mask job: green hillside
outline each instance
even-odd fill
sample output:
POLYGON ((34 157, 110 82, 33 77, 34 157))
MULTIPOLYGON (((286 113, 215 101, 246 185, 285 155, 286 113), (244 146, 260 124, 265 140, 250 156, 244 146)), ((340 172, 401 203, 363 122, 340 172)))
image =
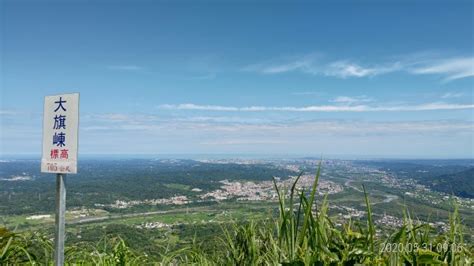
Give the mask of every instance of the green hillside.
POLYGON ((453 194, 458 196, 470 198, 474 198, 474 168, 470 168, 470 169, 456 173, 430 177, 420 181, 435 190, 444 192, 449 194, 453 194))

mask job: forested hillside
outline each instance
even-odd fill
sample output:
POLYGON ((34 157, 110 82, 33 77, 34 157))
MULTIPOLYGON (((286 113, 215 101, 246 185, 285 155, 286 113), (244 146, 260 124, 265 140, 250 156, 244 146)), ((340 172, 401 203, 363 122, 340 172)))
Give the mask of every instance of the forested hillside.
POLYGON ((439 191, 460 196, 463 197, 474 198, 474 168, 470 168, 470 169, 463 171, 455 173, 436 176, 431 177, 421 180, 422 183, 427 185, 433 189, 439 191))

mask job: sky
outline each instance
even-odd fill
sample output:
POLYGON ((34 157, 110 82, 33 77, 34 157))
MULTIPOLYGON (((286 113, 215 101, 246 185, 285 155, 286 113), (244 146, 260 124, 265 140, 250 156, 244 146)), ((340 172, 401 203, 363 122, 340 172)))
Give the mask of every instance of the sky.
POLYGON ((323 1, 317 3, 286 1, 106 1, 21 1, 0 0, 0 154, 32 154, 41 156, 43 96, 72 92, 80 92, 79 154, 265 154, 319 156, 368 156, 392 158, 474 158, 474 60, 473 45, 474 5, 472 1, 323 1))

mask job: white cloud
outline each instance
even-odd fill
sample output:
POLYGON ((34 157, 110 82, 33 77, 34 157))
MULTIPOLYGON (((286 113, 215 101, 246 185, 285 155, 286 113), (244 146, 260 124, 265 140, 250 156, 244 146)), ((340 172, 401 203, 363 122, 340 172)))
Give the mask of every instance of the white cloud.
POLYGON ((412 72, 416 74, 436 74, 445 75, 447 81, 452 80, 470 77, 474 76, 474 57, 457 57, 459 58, 454 58, 438 60, 433 60, 429 62, 419 66, 413 68, 412 72))
POLYGON ((340 78, 356 78, 371 77, 396 72, 402 72, 417 75, 435 74, 445 76, 445 81, 449 81, 474 76, 474 57, 460 57, 444 58, 430 54, 416 55, 400 57, 395 60, 382 60, 375 62, 363 64, 352 60, 345 59, 341 59, 333 61, 322 61, 321 57, 317 57, 313 54, 309 54, 304 56, 288 58, 277 62, 272 61, 270 62, 251 65, 244 68, 245 71, 252 71, 265 74, 274 74, 298 71, 304 73, 314 75, 322 75, 340 78))
MULTIPOLYGON (((173 119, 157 122, 139 121, 139 123, 118 123, 107 126, 89 126, 85 129, 90 142, 96 143, 95 136, 102 136, 101 141, 93 145, 109 145, 115 149, 121 146, 115 144, 123 141, 127 141, 132 137, 135 143, 142 143, 141 150, 154 149, 158 146, 160 151, 181 149, 188 153, 191 147, 195 150, 210 152, 206 147, 232 147, 231 151, 236 152, 235 148, 249 148, 255 151, 262 151, 269 152, 280 149, 287 152, 301 152, 313 148, 319 149, 326 145, 326 152, 330 151, 334 153, 340 152, 342 147, 346 147, 354 153, 364 154, 368 149, 389 151, 393 148, 401 149, 402 154, 410 154, 415 151, 404 150, 416 145, 420 149, 440 145, 443 141, 457 143, 455 147, 462 146, 467 150, 472 140, 474 129, 474 123, 469 121, 442 120, 430 121, 375 121, 353 120, 316 120, 294 121, 274 121, 270 123, 240 123, 208 121, 177 121, 173 119), (378 144, 391 146, 382 149, 378 144)), ((439 152, 439 148, 435 148, 432 152, 439 152)), ((223 151, 219 149, 214 151, 223 151)))
POLYGON ((166 104, 158 106, 159 109, 178 110, 193 110, 212 111, 240 111, 240 108, 229 106, 209 105, 199 105, 187 103, 186 104, 182 104, 176 105, 166 104))
POLYGON ((307 70, 312 64, 311 60, 307 60, 301 59, 302 60, 298 60, 290 62, 283 63, 277 64, 279 63, 273 64, 257 64, 244 67, 243 70, 246 71, 258 72, 264 74, 273 74, 284 73, 294 71, 300 71, 307 72, 307 70))
POLYGON ((341 78, 356 77, 370 77, 382 74, 390 73, 391 72, 398 71, 401 67, 400 63, 396 62, 389 65, 378 65, 370 67, 365 67, 355 63, 347 61, 337 61, 331 63, 325 67, 324 74, 328 76, 333 76, 341 78))
POLYGON ((372 102, 373 100, 374 99, 364 96, 353 97, 343 96, 339 96, 337 97, 330 102, 341 103, 346 103, 350 104, 353 103, 368 102, 372 102))
POLYGON ((454 104, 439 102, 433 102, 435 103, 430 103, 418 105, 406 106, 383 107, 378 107, 373 110, 375 111, 423 111, 444 110, 453 110, 470 109, 474 109, 474 104, 454 104))
POLYGON ((95 115, 95 118, 102 120, 113 121, 127 121, 131 120, 131 119, 130 115, 123 114, 119 113, 108 113, 104 114, 101 114, 95 115))
MULTIPOLYGON (((126 113, 93 114, 81 116, 81 140, 83 153, 191 153, 256 153, 313 153, 385 154, 416 155, 423 151, 422 155, 450 156, 460 157, 472 155, 472 144, 474 125, 472 121, 447 120, 425 121, 384 121, 340 120, 286 119, 281 116, 262 116, 261 120, 243 113, 227 116, 201 116, 195 112, 187 112, 178 117, 175 113, 164 116, 160 114, 126 113)), ((41 140, 40 115, 34 125, 26 123, 21 126, 15 125, 2 126, 0 146, 4 152, 14 152, 19 150, 30 151, 40 150, 41 140), (26 143, 24 139, 32 139, 26 143)), ((414 109, 453 108, 446 104, 432 104, 416 105, 414 109)), ((262 107, 258 110, 266 110, 262 107)))
MULTIPOLYGON (((227 125, 226 127, 232 127, 237 128, 232 132, 239 132, 243 134, 247 132, 259 133, 265 135, 273 135, 294 136, 288 139, 294 140, 298 139, 298 136, 324 136, 328 135, 335 136, 381 136, 425 134, 432 135, 447 134, 455 132, 458 134, 472 134, 474 128, 474 124, 469 122, 449 121, 407 121, 385 122, 352 121, 340 120, 328 121, 311 121, 292 123, 285 123, 266 125, 227 125), (280 132, 276 134, 271 132, 280 132)), ((214 127, 218 130, 224 127, 214 127)), ((230 132, 232 130, 228 129, 226 131, 230 132)))
MULTIPOLYGON (((414 105, 379 106, 359 105, 316 105, 300 107, 290 106, 277 107, 271 106, 256 106, 240 107, 230 106, 212 105, 182 104, 173 105, 167 104, 158 106, 159 109, 174 110, 187 110, 210 111, 242 112, 261 112, 268 111, 291 112, 370 112, 385 111, 389 112, 400 111, 422 111, 447 110, 474 109, 474 104, 457 104, 438 102, 429 103, 414 105)), ((345 101, 350 99, 341 99, 345 101)))
POLYGON ((302 60, 304 61, 299 61, 287 63, 288 64, 270 66, 266 67, 261 70, 264 73, 272 74, 276 73, 280 73, 292 71, 297 70, 303 70, 303 71, 310 66, 310 61, 306 61, 302 60))
POLYGON ((294 71, 298 71, 306 73, 311 73, 315 72, 315 68, 317 60, 320 56, 316 53, 312 53, 306 55, 289 57, 272 60, 268 62, 255 64, 247 66, 241 70, 246 71, 256 72, 264 74, 274 74, 290 72, 294 71))
POLYGON ((444 99, 451 98, 458 98, 464 96, 464 93, 456 93, 452 92, 448 92, 444 94, 440 97, 444 99))
POLYGON ((329 64, 328 68, 324 73, 329 76, 335 76, 343 78, 352 77, 359 77, 372 76, 376 74, 377 73, 376 69, 372 68, 365 68, 356 64, 351 63, 342 61, 340 62, 334 62, 330 64, 329 64))
POLYGON ((0 115, 3 115, 1 116, 6 115, 4 116, 11 115, 17 115, 18 113, 18 112, 10 110, 0 110, 0 115))
POLYGON ((364 77, 373 76, 395 71, 400 68, 400 63, 396 62, 389 65, 376 65, 369 67, 363 66, 360 64, 352 62, 348 60, 341 60, 329 62, 323 62, 320 55, 313 54, 303 55, 305 56, 287 58, 286 60, 278 60, 281 62, 270 62, 251 65, 243 68, 242 70, 258 72, 264 74, 274 74, 298 71, 306 74, 331 76, 340 78, 359 77, 364 77))
MULTIPOLYGON (((311 135, 319 132, 318 134, 354 135, 402 134, 422 133, 435 134, 446 132, 473 133, 474 123, 470 121, 444 120, 430 121, 375 121, 353 120, 290 120, 280 119, 272 120, 233 116, 228 117, 222 116, 213 117, 209 116, 197 116, 169 117, 161 119, 150 120, 150 117, 156 117, 152 114, 145 115, 123 114, 116 113, 115 117, 134 117, 134 120, 114 120, 107 124, 97 123, 96 119, 85 120, 83 130, 94 131, 102 131, 107 130, 111 134, 115 134, 119 131, 137 131, 156 132, 162 135, 170 134, 174 135, 201 132, 200 134, 208 134, 219 136, 232 136, 227 143, 232 144, 258 142, 263 143, 266 135, 311 135), (245 136, 252 136, 252 138, 242 138, 245 136), (239 140, 232 143, 231 139, 239 140)), ((426 104, 407 108, 394 107, 392 110, 437 110, 440 105, 426 104)), ((109 114, 98 114, 98 117, 109 117, 109 114)), ((442 108, 451 108, 451 106, 442 106, 442 108)))
POLYGON ((200 144, 205 145, 252 145, 271 144, 275 145, 278 144, 288 144, 288 142, 286 141, 275 140, 261 139, 225 139, 221 140, 214 140, 201 142, 200 144))

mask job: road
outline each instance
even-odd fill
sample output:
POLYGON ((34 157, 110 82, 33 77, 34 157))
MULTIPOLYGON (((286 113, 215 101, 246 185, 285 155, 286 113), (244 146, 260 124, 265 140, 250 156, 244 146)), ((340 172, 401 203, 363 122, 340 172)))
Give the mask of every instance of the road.
POLYGON ((179 213, 188 212, 186 211, 194 212, 200 210, 206 210, 210 211, 208 207, 195 207, 193 208, 185 208, 175 209, 163 211, 157 211, 137 213, 121 214, 114 214, 105 216, 97 217, 88 217, 76 219, 71 220, 67 221, 67 224, 80 224, 84 223, 97 222, 114 219, 119 219, 135 217, 148 216, 159 214, 179 213))
MULTIPOLYGON (((372 204, 388 203, 393 201, 399 198, 397 195, 389 194, 385 194, 385 199, 381 202, 377 202, 372 204)), ((363 193, 363 190, 351 184, 351 183, 353 180, 348 179, 344 184, 345 186, 353 189, 359 192, 363 193)))

